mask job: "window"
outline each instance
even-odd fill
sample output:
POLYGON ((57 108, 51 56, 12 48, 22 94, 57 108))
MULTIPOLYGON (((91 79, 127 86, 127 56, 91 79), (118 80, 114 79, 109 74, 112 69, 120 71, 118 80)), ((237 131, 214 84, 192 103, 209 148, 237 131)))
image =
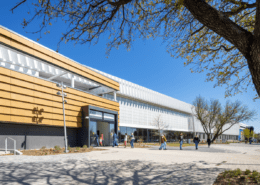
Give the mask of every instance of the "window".
POLYGON ((98 119, 102 119, 102 112, 101 112, 90 110, 90 112, 89 116, 92 118, 98 119))
POLYGON ((113 121, 114 123, 115 119, 115 116, 112 114, 110 114, 104 113, 104 120, 113 121))
POLYGON ((138 135, 138 140, 142 139, 143 141, 143 129, 138 129, 140 128, 137 129, 138 135))
POLYGON ((120 133, 119 138, 119 142, 124 142, 124 136, 126 132, 126 127, 120 127, 120 133))
POLYGON ((143 138, 144 142, 147 142, 147 138, 148 140, 147 135, 147 129, 143 129, 143 138))
POLYGON ((130 137, 133 132, 133 128, 127 127, 126 132, 129 137, 130 137))

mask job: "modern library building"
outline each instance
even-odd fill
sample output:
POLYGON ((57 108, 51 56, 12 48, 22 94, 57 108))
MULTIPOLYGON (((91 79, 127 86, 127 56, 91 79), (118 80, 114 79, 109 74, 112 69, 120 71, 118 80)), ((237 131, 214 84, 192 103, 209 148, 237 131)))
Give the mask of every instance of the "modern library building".
MULTIPOLYGON (((15 140, 17 149, 34 149, 43 147, 52 148, 56 145, 64 147, 64 135, 65 131, 64 126, 66 123, 67 141, 69 146, 96 146, 95 138, 96 134, 103 134, 104 145, 108 146, 112 144, 112 134, 117 133, 121 142, 124 135, 134 133, 136 140, 142 140, 145 142, 157 142, 160 137, 153 132, 158 128, 153 124, 155 119, 159 116, 166 126, 164 130, 168 141, 172 142, 176 141, 180 131, 184 134, 185 139, 189 139, 197 135, 202 139, 207 140, 206 136, 200 123, 193 115, 192 110, 192 105, 138 85, 103 72, 81 64, 35 42, 12 31, 4 27, 0 26, 0 148, 5 148, 5 139, 10 140, 7 146, 12 145, 11 141, 15 140)), ((240 125, 235 125, 218 138, 220 140, 238 140, 240 125)))

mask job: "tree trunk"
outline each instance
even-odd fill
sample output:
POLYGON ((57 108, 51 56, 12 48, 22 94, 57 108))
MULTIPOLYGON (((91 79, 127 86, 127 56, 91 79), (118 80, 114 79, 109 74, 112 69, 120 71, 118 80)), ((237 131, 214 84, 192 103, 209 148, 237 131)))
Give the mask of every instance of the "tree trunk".
POLYGON ((258 39, 253 39, 251 46, 251 48, 249 48, 248 52, 245 57, 246 57, 248 65, 248 67, 250 71, 253 83, 258 95, 259 98, 260 96, 260 44, 259 39, 260 41, 259 37, 258 39))
POLYGON ((209 5, 205 0, 184 0, 183 2, 185 7, 187 8, 194 17, 196 19, 202 24, 222 37, 235 46, 243 55, 246 58, 249 70, 251 74, 252 81, 259 97, 260 97, 260 1, 256 1, 257 6, 256 11, 256 19, 254 33, 248 31, 242 27, 238 25, 230 19, 222 12, 209 5))

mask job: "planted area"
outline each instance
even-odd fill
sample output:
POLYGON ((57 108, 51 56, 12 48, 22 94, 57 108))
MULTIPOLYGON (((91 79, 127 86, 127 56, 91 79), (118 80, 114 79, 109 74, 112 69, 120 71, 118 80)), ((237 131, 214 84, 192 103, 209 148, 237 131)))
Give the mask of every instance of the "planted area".
MULTIPOLYGON (((56 146, 53 148, 48 149, 45 147, 43 147, 39 150, 26 150, 20 151, 24 154, 22 155, 30 155, 37 156, 48 155, 65 154, 65 148, 60 148, 60 146, 56 146)), ((96 148, 92 148, 94 147, 87 148, 87 146, 85 145, 82 147, 68 147, 68 153, 79 153, 95 151, 105 150, 106 149, 96 148)))
POLYGON ((242 171, 239 169, 235 169, 237 170, 227 170, 222 173, 219 174, 215 182, 214 181, 214 185, 224 185, 222 184, 229 185, 238 185, 251 184, 260 184, 260 173, 256 171, 251 171, 247 169, 246 171, 242 171))

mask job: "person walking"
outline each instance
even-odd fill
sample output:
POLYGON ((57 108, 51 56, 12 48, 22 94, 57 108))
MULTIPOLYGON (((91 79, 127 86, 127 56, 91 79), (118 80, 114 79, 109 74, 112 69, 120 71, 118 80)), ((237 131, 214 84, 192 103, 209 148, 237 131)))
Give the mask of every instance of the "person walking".
POLYGON ((125 133, 124 142, 124 143, 126 149, 127 141, 127 133, 125 133))
POLYGON ((196 150, 198 150, 198 145, 200 141, 200 140, 197 135, 196 135, 193 140, 193 141, 195 144, 196 150))
POLYGON ((118 137, 116 133, 114 133, 113 136, 113 147, 116 146, 118 147, 118 142, 117 141, 118 137))
POLYGON ((131 137, 130 145, 131 143, 131 148, 134 148, 134 143, 135 137, 134 139, 134 134, 132 132, 131 137))
POLYGON ((252 138, 249 138, 249 142, 251 145, 252 141, 252 138))
POLYGON ((160 151, 163 147, 164 150, 166 150, 166 140, 167 142, 165 135, 162 135, 161 138, 161 145, 159 149, 160 151))
POLYGON ((96 137, 96 144, 99 148, 99 136, 97 132, 96 137))
POLYGON ((180 149, 181 150, 182 150, 183 138, 183 134, 181 133, 179 137, 180 149))
POLYGON ((167 141, 165 133, 163 136, 164 136, 164 150, 167 150, 166 145, 167 145, 167 141))
POLYGON ((211 143, 211 139, 209 138, 207 139, 208 147, 209 148, 211 143))
POLYGON ((102 144, 103 140, 103 135, 102 133, 99 139, 100 146, 103 146, 103 142, 102 144))

